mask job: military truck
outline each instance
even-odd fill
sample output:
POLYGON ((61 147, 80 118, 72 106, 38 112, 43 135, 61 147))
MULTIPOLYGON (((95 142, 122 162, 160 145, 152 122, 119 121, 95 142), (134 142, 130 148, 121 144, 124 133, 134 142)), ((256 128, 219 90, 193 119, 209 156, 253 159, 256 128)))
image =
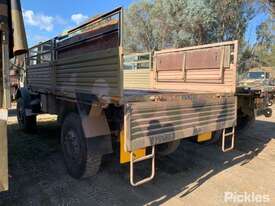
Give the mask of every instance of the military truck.
MULTIPOLYGON (((155 175, 155 154, 167 155, 176 149, 181 139, 196 137, 198 141, 204 141, 210 138, 213 131, 222 131, 222 151, 226 152, 234 149, 235 129, 237 116, 236 81, 236 71, 238 42, 234 41, 179 49, 165 50, 155 52, 151 79, 152 88, 130 88, 124 85, 124 80, 129 77, 123 72, 126 67, 124 63, 123 34, 123 8, 117 8, 68 31, 65 35, 59 36, 30 48, 26 60, 26 87, 19 89, 16 96, 17 100, 17 114, 19 126, 27 132, 37 127, 36 116, 42 113, 56 114, 61 125, 61 144, 66 167, 70 175, 75 178, 81 178, 95 175, 99 169, 102 157, 119 149, 120 163, 130 163, 130 183, 135 187, 153 179, 155 175), (151 171, 148 177, 136 179, 135 164, 140 161, 151 160, 151 171), (116 148, 118 142, 120 146, 116 148)), ((140 75, 131 80, 137 82, 144 77, 140 75)))
POLYGON ((10 65, 9 63, 9 59, 17 55, 20 55, 27 51, 27 44, 25 32, 22 15, 20 1, 18 0, 1 0, 0 3, 0 66, 1 70, 0 75, 0 191, 8 190, 8 159, 7 154, 8 150, 7 141, 7 127, 8 109, 10 105, 10 96, 9 69, 10 65))
POLYGON ((250 70, 244 75, 243 79, 239 81, 239 87, 241 87, 247 90, 257 91, 261 91, 262 94, 265 94, 265 98, 267 98, 268 104, 270 106, 272 106, 274 97, 275 95, 275 80, 273 76, 275 72, 275 68, 269 67, 263 67, 261 68, 255 68, 250 70))
POLYGON ((273 103, 273 99, 275 92, 274 81, 272 75, 274 72, 271 67, 264 67, 262 68, 254 68, 249 70, 238 82, 237 90, 238 98, 238 116, 240 121, 238 121, 241 128, 249 128, 249 125, 253 124, 256 116, 264 115, 266 117, 272 117, 272 110, 270 107, 273 103))

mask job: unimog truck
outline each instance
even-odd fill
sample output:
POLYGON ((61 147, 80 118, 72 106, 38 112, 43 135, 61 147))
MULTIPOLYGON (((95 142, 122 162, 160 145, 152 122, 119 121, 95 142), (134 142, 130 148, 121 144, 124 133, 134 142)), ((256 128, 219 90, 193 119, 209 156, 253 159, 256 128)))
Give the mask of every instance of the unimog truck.
POLYGON ((238 81, 237 91, 238 97, 238 104, 241 110, 238 114, 238 118, 243 121, 239 121, 240 125, 249 125, 254 122, 256 116, 264 115, 266 117, 272 117, 272 109, 269 107, 272 106, 275 92, 275 84, 272 74, 274 74, 274 68, 270 67, 264 67, 262 68, 254 68, 248 71, 243 78, 238 81), (252 112, 254 107, 254 112, 252 112))
POLYGON ((27 132, 36 129, 36 116, 43 113, 56 114, 61 125, 61 144, 66 167, 70 175, 75 178, 89 177, 96 174, 100 166, 102 157, 113 152, 118 148, 120 156, 120 163, 130 163, 130 181, 132 186, 138 186, 153 179, 155 175, 155 154, 167 155, 174 151, 182 139, 195 137, 199 142, 211 139, 213 133, 221 130, 223 152, 234 149, 235 129, 237 117, 236 80, 236 73, 238 42, 234 41, 179 49, 162 50, 154 53, 153 69, 149 71, 152 78, 147 83, 153 87, 147 88, 131 88, 124 84, 128 77, 133 83, 137 83, 144 78, 144 74, 140 73, 132 79, 125 72, 128 64, 124 64, 123 31, 123 8, 118 8, 112 11, 92 19, 60 36, 39 44, 29 49, 26 60, 26 87, 19 89, 16 95, 17 101, 17 114, 19 126, 27 132), (146 160, 151 160, 151 171, 148 177, 136 180, 135 167, 137 162, 141 162, 146 160), (116 148, 118 142, 120 146, 116 148))
POLYGON ((274 97, 275 97, 275 82, 274 78, 275 72, 275 68, 269 67, 263 67, 261 68, 256 68, 250 69, 238 83, 238 86, 244 89, 244 90, 248 90, 256 92, 261 93, 264 98, 266 99, 268 106, 272 106, 274 97))
POLYGON ((1 70, 0 75, 0 192, 3 191, 8 190, 8 156, 7 133, 7 127, 8 109, 10 106, 10 91, 9 70, 10 64, 9 59, 17 55, 21 55, 27 51, 27 44, 25 32, 22 15, 20 1, 18 0, 1 0, 0 3, 0 66, 1 70))

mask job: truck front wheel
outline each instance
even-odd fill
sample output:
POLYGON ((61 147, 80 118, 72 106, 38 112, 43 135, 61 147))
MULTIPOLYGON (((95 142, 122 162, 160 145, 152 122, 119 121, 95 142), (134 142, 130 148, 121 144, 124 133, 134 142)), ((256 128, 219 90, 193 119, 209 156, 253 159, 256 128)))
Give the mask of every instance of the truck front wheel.
POLYGON ((76 113, 71 113, 66 116, 62 126, 61 137, 61 142, 64 158, 65 164, 69 174, 74 178, 78 179, 93 176, 97 173, 100 167, 101 161, 101 155, 97 154, 96 155, 93 151, 89 151, 87 147, 87 140, 84 135, 82 128, 81 119, 76 113))
POLYGON ((17 101, 17 106, 16 110, 17 114, 17 117, 19 128, 27 132, 34 131, 36 128, 37 124, 36 120, 36 116, 34 115, 30 116, 26 116, 24 100, 21 98, 20 97, 17 101))

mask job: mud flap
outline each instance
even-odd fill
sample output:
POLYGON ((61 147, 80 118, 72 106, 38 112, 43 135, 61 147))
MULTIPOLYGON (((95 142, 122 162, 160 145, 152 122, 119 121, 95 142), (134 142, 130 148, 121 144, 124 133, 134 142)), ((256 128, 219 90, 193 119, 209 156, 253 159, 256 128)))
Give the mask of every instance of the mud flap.
POLYGON ((6 109, 1 109, 0 112, 0 191, 4 191, 8 190, 8 154, 7 135, 7 124, 8 110, 6 109))
POLYGON ((92 151, 96 154, 105 155, 105 154, 109 154, 113 152, 112 147, 111 134, 106 117, 102 110, 100 107, 101 106, 93 105, 88 116, 82 117, 82 125, 85 137, 86 137, 87 145, 87 150, 92 151))
POLYGON ((212 132, 207 132, 205 133, 199 134, 197 138, 197 142, 199 143, 211 140, 212 138, 212 132))
MULTIPOLYGON (((120 133, 120 164, 122 164, 130 162, 130 152, 128 152, 124 149, 126 149, 125 144, 124 131, 123 129, 120 133)), ((136 158, 140 158, 145 156, 146 154, 146 149, 139 149, 134 152, 135 159, 136 158)))

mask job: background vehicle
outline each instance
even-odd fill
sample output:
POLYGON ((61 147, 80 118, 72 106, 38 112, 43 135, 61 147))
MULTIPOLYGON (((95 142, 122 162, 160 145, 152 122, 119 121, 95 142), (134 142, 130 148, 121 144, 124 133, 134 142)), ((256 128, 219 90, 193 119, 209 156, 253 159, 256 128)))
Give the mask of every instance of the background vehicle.
POLYGON ((7 141, 7 127, 8 109, 10 105, 10 95, 9 66, 9 59, 16 55, 19 55, 27 51, 27 44, 23 21, 20 2, 19 0, 15 1, 4 1, 6 0, 0 2, 0 62, 1 69, 0 78, 0 143, 0 191, 8 190, 8 161, 7 154, 8 150, 7 141), (9 16, 8 14, 12 14, 9 16))
POLYGON ((245 128, 249 125, 255 121, 255 116, 264 115, 267 117, 272 117, 272 109, 268 107, 273 104, 273 99, 275 90, 273 77, 274 73, 274 68, 270 67, 263 67, 261 68, 255 68, 250 70, 239 80, 237 90, 239 106, 238 117, 241 128, 245 128), (245 105, 242 108, 241 105, 245 105))
POLYGON ((243 87, 245 90, 249 89, 253 91, 261 91, 261 93, 266 94, 268 99, 268 103, 270 107, 273 103, 273 99, 275 94, 275 82, 274 78, 275 72, 275 68, 269 67, 263 67, 261 68, 256 68, 252 69, 244 75, 243 79, 239 81, 239 87, 243 87))

